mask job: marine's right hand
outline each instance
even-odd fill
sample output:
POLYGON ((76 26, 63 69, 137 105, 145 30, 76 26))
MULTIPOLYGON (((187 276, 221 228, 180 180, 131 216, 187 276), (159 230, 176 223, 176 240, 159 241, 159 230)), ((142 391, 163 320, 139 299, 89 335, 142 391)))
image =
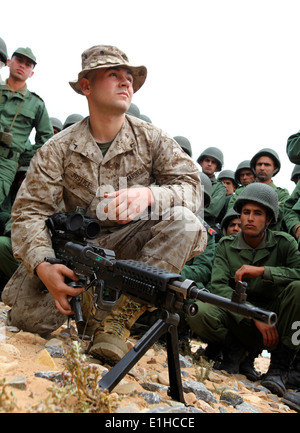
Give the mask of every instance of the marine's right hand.
POLYGON ((69 315, 73 314, 70 304, 67 298, 71 296, 76 296, 85 290, 84 288, 75 288, 68 286, 65 282, 65 278, 67 277, 74 281, 78 281, 78 278, 74 272, 66 266, 61 264, 53 264, 46 262, 41 262, 36 268, 36 273, 40 279, 44 284, 53 297, 55 302, 56 308, 63 314, 69 315))

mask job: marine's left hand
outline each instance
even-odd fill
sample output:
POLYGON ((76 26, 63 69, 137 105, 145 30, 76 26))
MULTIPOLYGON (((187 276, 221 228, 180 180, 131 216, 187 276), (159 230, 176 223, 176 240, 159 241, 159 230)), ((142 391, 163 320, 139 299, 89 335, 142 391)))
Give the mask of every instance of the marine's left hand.
POLYGON ((134 187, 132 188, 127 188, 123 189, 110 193, 104 194, 104 198, 109 198, 111 200, 104 209, 105 214, 106 213, 109 220, 118 222, 120 224, 125 224, 133 220, 139 216, 150 206, 154 203, 154 198, 152 194, 151 189, 147 187, 134 187))

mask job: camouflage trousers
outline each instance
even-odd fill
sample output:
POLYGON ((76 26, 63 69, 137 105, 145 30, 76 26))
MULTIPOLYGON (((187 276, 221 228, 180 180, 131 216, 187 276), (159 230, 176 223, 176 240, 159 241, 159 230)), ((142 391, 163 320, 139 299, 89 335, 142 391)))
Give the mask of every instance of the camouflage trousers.
MULTIPOLYGON (((171 215, 167 219, 151 220, 138 220, 113 230, 102 229, 100 235, 97 239, 97 244, 104 248, 114 250, 117 259, 134 259, 173 272, 180 273, 185 263, 190 259, 204 251, 207 241, 206 230, 198 218, 185 207, 173 207, 171 215)), ((42 334, 50 333, 58 328, 66 321, 67 317, 59 312, 56 308, 51 294, 42 290, 43 286, 38 277, 30 277, 24 266, 20 265, 5 287, 2 296, 2 300, 11 307, 8 317, 9 324, 20 328, 26 331, 42 334)), ((91 307, 84 302, 89 304, 92 298, 91 296, 83 296, 82 310, 84 314, 91 307)))

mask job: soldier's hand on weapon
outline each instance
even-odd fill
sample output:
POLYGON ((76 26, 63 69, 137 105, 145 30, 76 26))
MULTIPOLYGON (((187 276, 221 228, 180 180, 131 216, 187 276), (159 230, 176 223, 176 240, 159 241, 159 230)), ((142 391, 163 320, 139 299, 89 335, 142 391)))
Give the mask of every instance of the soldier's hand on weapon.
POLYGON ((112 199, 104 209, 105 214, 106 213, 109 220, 118 222, 120 224, 126 224, 142 214, 150 206, 154 203, 154 198, 152 194, 151 189, 147 187, 135 187, 131 188, 127 188, 123 189, 110 193, 104 194, 104 198, 112 199))
POLYGON ((65 282, 65 277, 78 282, 78 278, 74 272, 66 266, 61 264, 52 264, 45 262, 41 262, 36 268, 36 273, 40 279, 44 284, 53 297, 55 302, 56 308, 63 314, 70 315, 74 313, 72 310, 68 301, 68 297, 76 296, 85 291, 85 288, 75 288, 68 286, 65 282))
POLYGON ((269 347, 277 345, 279 342, 279 336, 277 330, 276 325, 269 325, 256 320, 254 320, 254 322, 257 328, 261 333, 263 338, 263 342, 265 346, 269 347))
POLYGON ((235 282, 242 281, 243 281, 245 277, 248 278, 255 278, 261 276, 263 276, 264 272, 264 267, 260 267, 248 265, 243 265, 241 268, 236 271, 235 276, 235 282))

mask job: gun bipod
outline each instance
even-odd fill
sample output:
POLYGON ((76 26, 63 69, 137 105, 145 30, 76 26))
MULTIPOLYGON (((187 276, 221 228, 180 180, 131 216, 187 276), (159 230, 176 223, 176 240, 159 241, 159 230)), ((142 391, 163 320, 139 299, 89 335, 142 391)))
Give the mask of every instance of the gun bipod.
POLYGON ((179 315, 176 313, 170 313, 163 309, 162 317, 155 322, 152 326, 141 338, 127 354, 98 382, 99 387, 110 392, 147 351, 162 335, 166 334, 167 352, 169 379, 169 386, 168 395, 173 399, 182 403, 185 403, 183 393, 179 357, 179 349, 177 329, 179 321, 179 315))

